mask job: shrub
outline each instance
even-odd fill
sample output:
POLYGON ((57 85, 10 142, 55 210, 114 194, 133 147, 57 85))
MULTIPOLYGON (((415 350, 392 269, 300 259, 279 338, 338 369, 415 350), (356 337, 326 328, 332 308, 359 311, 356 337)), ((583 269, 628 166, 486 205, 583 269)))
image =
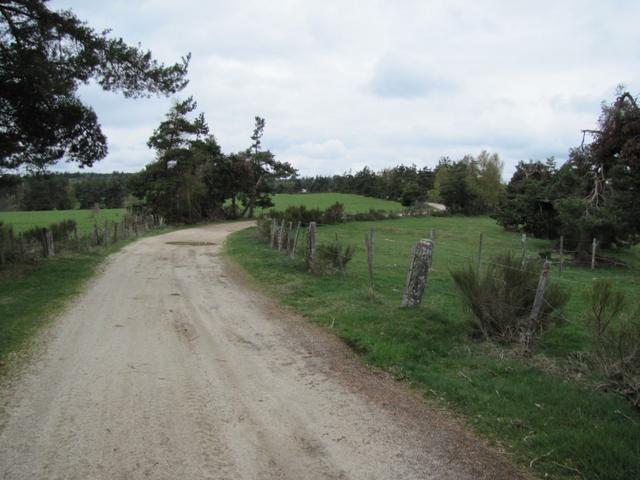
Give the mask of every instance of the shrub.
POLYGON ((369 212, 363 212, 357 213, 353 215, 353 219, 357 221, 368 221, 381 220, 389 218, 389 214, 387 211, 380 209, 369 209, 369 212))
POLYGON ((510 253, 494 258, 486 270, 480 271, 472 265, 451 272, 454 282, 462 294, 464 302, 472 314, 471 325, 473 336, 487 339, 493 339, 503 343, 521 342, 528 346, 529 340, 539 336, 556 317, 552 314, 567 302, 569 295, 552 284, 548 285, 544 295, 545 301, 537 320, 531 323, 530 316, 542 266, 534 261, 527 262, 522 267, 521 260, 510 253))
POLYGON ((355 247, 352 245, 343 246, 338 243, 329 244, 318 244, 316 251, 316 260, 313 268, 314 272, 323 274, 334 273, 337 271, 345 271, 347 263, 352 259, 355 252, 355 247))
POLYGON ((272 219, 263 215, 259 215, 256 221, 256 235, 259 240, 270 242, 271 234, 272 219))
POLYGON ((590 362, 592 369, 603 375, 607 381, 600 388, 618 392, 631 400, 635 407, 640 408, 640 307, 632 308, 628 305, 624 293, 613 289, 611 282, 603 280, 596 280, 586 294, 587 309, 586 314, 586 324, 588 328, 591 343, 590 362))
POLYGON ((322 216, 322 223, 327 224, 331 224, 340 223, 343 221, 344 211, 344 206, 341 202, 337 202, 325 210, 322 216))
POLYGON ((56 242, 69 240, 73 235, 76 228, 76 220, 65 220, 58 223, 52 224, 49 227, 52 232, 53 238, 56 242))

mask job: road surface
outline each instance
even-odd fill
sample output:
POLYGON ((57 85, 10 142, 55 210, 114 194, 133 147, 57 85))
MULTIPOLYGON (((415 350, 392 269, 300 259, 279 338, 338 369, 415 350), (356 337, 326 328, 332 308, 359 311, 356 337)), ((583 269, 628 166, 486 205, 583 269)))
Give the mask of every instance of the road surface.
POLYGON ((39 351, 3 394, 0 424, 0 478, 9 479, 426 479, 516 478, 518 474, 506 460, 470 435, 444 412, 435 412, 401 383, 361 365, 350 351, 330 334, 281 309, 250 288, 240 274, 219 254, 226 234, 249 225, 245 222, 182 230, 137 241, 110 257, 90 284, 42 336, 39 351))

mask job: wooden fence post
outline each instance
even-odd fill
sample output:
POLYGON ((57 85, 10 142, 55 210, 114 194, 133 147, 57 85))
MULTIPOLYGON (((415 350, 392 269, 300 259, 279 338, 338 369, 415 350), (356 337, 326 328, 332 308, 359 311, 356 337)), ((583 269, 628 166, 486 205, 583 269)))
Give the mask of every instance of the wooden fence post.
POLYGON ((308 227, 308 231, 306 249, 306 265, 309 270, 313 269, 315 263, 316 253, 316 222, 310 222, 308 227))
POLYGON ((594 270, 596 265, 596 257, 597 241, 595 237, 594 236, 592 243, 592 247, 591 266, 591 270, 594 270))
POLYGON ((291 255, 291 251, 293 247, 293 222, 289 222, 288 225, 287 234, 286 251, 286 255, 289 256, 291 255))
POLYGON ((479 273, 481 266, 482 257, 483 241, 483 233, 480 233, 479 239, 479 243, 477 257, 477 270, 479 273))
POLYGON ((24 237, 22 233, 20 233, 19 236, 20 253, 20 257, 23 262, 26 260, 26 249, 25 244, 24 237))
POLYGON ((272 218, 270 236, 270 244, 271 248, 275 248, 276 246, 276 237, 278 225, 277 224, 277 220, 274 218, 272 218))
POLYGON ((109 242, 109 236, 108 221, 105 221, 104 228, 104 246, 108 246, 109 242))
POLYGON ((278 242, 278 251, 282 251, 284 241, 285 233, 285 227, 286 223, 284 218, 283 218, 279 229, 278 242))
POLYGON ((290 256, 291 258, 295 258, 295 253, 297 246, 300 230, 301 226, 301 222, 299 221, 298 221, 296 229, 295 237, 294 237, 291 251, 290 256))
POLYGON ((532 309, 529 318, 529 322, 525 331, 521 332, 521 342, 527 347, 530 345, 531 337, 536 329, 537 323, 544 301, 544 294, 547 286, 549 275, 550 266, 551 264, 549 260, 545 260, 540 276, 532 309))
POLYGON ((346 273, 345 269, 344 260, 342 256, 342 249, 338 232, 335 232, 335 240, 336 250, 337 260, 343 277, 346 277, 346 273))
POLYGON ((565 236, 561 235, 560 240, 560 252, 559 269, 560 273, 562 273, 564 269, 564 237, 565 236))
POLYGON ((42 228, 41 233, 41 238, 43 250, 43 255, 45 258, 55 256, 53 236, 51 230, 47 228, 42 228))
POLYGON ((4 265, 6 261, 5 254, 5 229, 4 225, 0 225, 0 265, 4 265))
POLYGON ((365 245, 367 253, 367 258, 369 278, 369 296, 372 296, 374 293, 373 265, 374 255, 375 233, 375 228, 371 228, 370 234, 365 233, 365 245))
POLYGON ((522 253, 521 266, 524 267, 526 261, 527 245, 527 237, 526 233, 523 233, 521 239, 522 249, 522 253))
POLYGON ((428 270, 431 263, 433 244, 430 240, 423 239, 417 242, 414 251, 407 277, 407 279, 401 306, 404 307, 411 307, 418 306, 421 302, 427 282, 428 270))
POLYGON ((113 241, 115 244, 118 240, 118 226, 119 226, 117 222, 114 222, 113 227, 113 241))

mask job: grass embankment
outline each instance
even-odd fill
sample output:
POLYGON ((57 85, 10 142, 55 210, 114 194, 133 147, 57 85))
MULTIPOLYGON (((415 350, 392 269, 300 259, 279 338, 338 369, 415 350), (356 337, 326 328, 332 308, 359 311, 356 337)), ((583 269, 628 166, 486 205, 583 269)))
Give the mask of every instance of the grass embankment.
MULTIPOLYGON (((0 369, 0 378, 10 363, 10 354, 22 351, 29 345, 29 341, 40 328, 47 324, 54 314, 64 307, 70 298, 81 291, 84 283, 93 275, 98 265, 110 254, 136 239, 131 239, 118 242, 107 247, 97 247, 83 253, 66 254, 46 259, 36 266, 12 266, 0 271, 0 361, 3 365, 0 369)), ((153 234, 160 231, 150 231, 147 235, 153 234)))
MULTIPOLYGON (((571 289, 572 299, 564 313, 568 322, 551 330, 538 348, 534 363, 520 359, 506 351, 469 339, 466 315, 448 270, 461 265, 476 255, 479 233, 484 232, 483 259, 508 250, 520 251, 520 236, 504 232, 488 218, 438 218, 428 217, 369 222, 358 222, 318 228, 319 241, 331 242, 337 230, 343 243, 354 243, 359 250, 348 266, 346 280, 339 276, 320 277, 303 272, 300 260, 289 259, 255 239, 251 229, 232 234, 227 243, 227 252, 269 292, 285 304, 319 324, 330 326, 369 363, 392 372, 400 379, 406 379, 427 397, 443 403, 465 416, 470 426, 514 455, 517 461, 531 468, 538 474, 560 479, 577 478, 609 479, 640 478, 640 416, 624 398, 594 390, 588 386, 541 368, 543 363, 562 365, 568 352, 587 349, 587 338, 582 322, 582 294, 594 278, 609 277, 635 296, 640 280, 638 271, 569 269, 561 276, 554 270, 551 278, 571 289), (417 239, 427 237, 431 228, 437 229, 434 261, 423 305, 414 311, 399 308, 411 251, 417 239), (366 262, 362 237, 373 225, 377 229, 375 264, 375 300, 369 300, 366 262)), ((549 248, 549 241, 531 240, 527 248, 532 253, 549 248)), ((635 261, 638 251, 627 254, 635 261)))
POLYGON ((323 210, 338 202, 344 204, 346 213, 360 213, 367 212, 371 209, 391 211, 399 211, 403 208, 400 203, 381 199, 352 194, 332 193, 307 193, 303 194, 276 194, 272 198, 275 210, 285 210, 287 207, 303 205, 310 209, 315 208, 323 210))
POLYGON ((90 233, 93 229, 96 222, 101 226, 105 221, 114 222, 119 222, 124 216, 127 209, 122 208, 118 209, 101 209, 96 218, 91 210, 70 210, 48 211, 30 211, 0 212, 0 222, 13 225, 14 233, 19 233, 35 227, 46 227, 52 224, 67 220, 73 220, 77 221, 78 233, 80 236, 90 233))

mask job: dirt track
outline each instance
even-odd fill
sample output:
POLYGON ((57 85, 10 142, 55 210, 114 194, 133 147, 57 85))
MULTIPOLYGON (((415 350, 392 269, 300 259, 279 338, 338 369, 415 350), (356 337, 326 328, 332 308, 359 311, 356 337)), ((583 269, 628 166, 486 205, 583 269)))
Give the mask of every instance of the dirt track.
POLYGON ((99 275, 55 323, 39 355, 4 395, 5 410, 0 428, 0 479, 338 479, 517 478, 509 463, 468 434, 444 414, 433 411, 401 384, 359 365, 347 348, 325 332, 285 313, 248 288, 237 273, 218 256, 225 235, 248 224, 240 222, 179 231, 138 241, 110 258, 99 275), (205 241, 216 245, 189 245, 205 241))

